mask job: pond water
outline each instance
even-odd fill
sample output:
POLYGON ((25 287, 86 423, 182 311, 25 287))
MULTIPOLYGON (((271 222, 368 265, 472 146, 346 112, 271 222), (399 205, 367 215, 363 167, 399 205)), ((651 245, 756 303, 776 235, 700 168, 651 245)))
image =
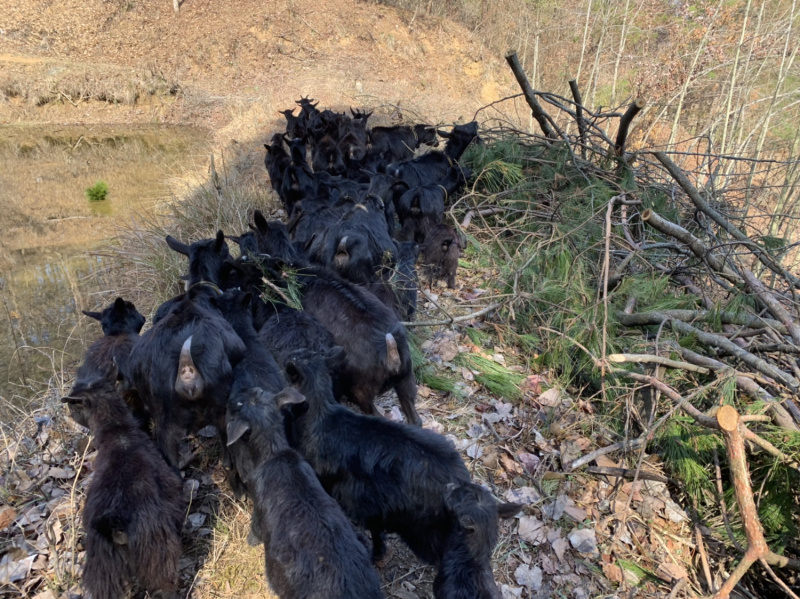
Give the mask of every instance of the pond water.
POLYGON ((0 411, 25 409, 30 401, 74 371, 86 346, 102 334, 98 323, 82 315, 80 310, 100 310, 117 296, 108 258, 95 251, 109 242, 120 225, 139 215, 152 214, 159 202, 170 199, 170 181, 205 161, 210 144, 209 131, 190 127, 148 125, 142 126, 0 126, 0 279, 0 411), (89 203, 84 190, 102 180, 110 189, 106 200, 89 203))

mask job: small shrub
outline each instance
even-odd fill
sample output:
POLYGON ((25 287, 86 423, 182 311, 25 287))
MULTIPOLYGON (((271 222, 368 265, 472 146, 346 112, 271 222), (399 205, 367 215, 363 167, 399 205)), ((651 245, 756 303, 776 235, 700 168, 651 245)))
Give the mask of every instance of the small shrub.
POLYGON ((108 184, 101 180, 96 182, 93 186, 89 187, 84 191, 89 202, 98 202, 106 200, 108 195, 108 184))

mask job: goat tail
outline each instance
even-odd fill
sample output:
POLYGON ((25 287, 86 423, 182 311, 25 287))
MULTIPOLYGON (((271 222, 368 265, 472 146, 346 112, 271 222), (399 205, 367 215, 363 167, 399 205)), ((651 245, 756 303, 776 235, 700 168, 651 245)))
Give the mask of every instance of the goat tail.
POLYGON ((115 544, 111 539, 91 527, 87 532, 86 543, 87 547, 86 562, 83 572, 83 585, 89 599, 118 599, 125 596, 129 579, 129 567, 128 560, 123 554, 124 549, 115 544))
POLYGON ((399 373, 402 366, 402 362, 396 339, 391 333, 387 333, 385 337, 387 352, 386 363, 385 363, 387 370, 390 374, 395 374, 399 373))

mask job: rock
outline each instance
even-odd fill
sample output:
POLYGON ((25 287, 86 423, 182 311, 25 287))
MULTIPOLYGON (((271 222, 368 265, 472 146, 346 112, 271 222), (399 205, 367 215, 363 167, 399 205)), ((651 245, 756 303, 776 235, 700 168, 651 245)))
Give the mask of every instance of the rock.
POLYGON ((570 543, 574 549, 581 553, 594 553, 597 549, 597 544, 595 530, 591 528, 587 528, 583 529, 578 529, 569 534, 569 539, 570 543))

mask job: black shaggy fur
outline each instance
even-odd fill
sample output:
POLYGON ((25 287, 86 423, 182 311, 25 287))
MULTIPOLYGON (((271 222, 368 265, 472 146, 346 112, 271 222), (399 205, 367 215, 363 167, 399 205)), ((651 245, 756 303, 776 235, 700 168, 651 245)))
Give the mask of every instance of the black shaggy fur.
POLYGON ((418 279, 415 265, 420 252, 418 244, 412 242, 397 243, 396 264, 395 269, 387 268, 382 270, 378 279, 369 289, 386 305, 392 309, 399 319, 408 322, 414 319, 417 307, 418 279))
MULTIPOLYGON (((99 320, 105 336, 97 340, 87 349, 83 363, 78 369, 74 385, 69 395, 77 396, 99 380, 111 384, 116 382, 118 369, 124 369, 131 351, 145 322, 145 318, 136 309, 133 303, 117 298, 114 303, 107 307, 101 312, 83 311, 86 316, 99 320)), ((143 404, 135 392, 125 393, 125 400, 137 420, 144 426, 147 419, 143 404)), ((82 426, 88 426, 88 417, 78 406, 70 404, 68 408, 71 417, 82 426)))
POLYGON ((150 438, 142 431, 113 385, 105 383, 92 391, 64 399, 86 411, 98 453, 94 466, 94 478, 88 491, 82 519, 86 533, 86 563, 83 574, 83 585, 92 599, 119 599, 126 596, 127 589, 133 585, 152 591, 177 591, 178 563, 181 553, 181 531, 184 514, 181 479, 164 461, 150 438))
POLYGON ((435 599, 501 599, 501 594, 494 580, 491 565, 491 554, 497 542, 498 528, 498 518, 511 518, 521 509, 519 504, 497 502, 486 489, 473 483, 462 485, 448 484, 444 497, 446 509, 451 514, 451 531, 445 543, 434 585, 435 599))
POLYGON ((245 355, 244 343, 220 313, 214 302, 218 292, 206 286, 196 286, 174 304, 170 312, 143 335, 139 339, 132 349, 125 378, 137 389, 154 422, 154 432, 156 443, 172 466, 177 466, 179 443, 187 431, 194 431, 209 424, 215 424, 224 437, 224 416, 229 391, 233 381, 233 369, 245 355), (192 335, 191 356, 205 384, 202 397, 191 400, 179 396, 175 388, 180 353, 184 342, 192 335))
MULTIPOLYGON (((228 441, 238 470, 242 473, 253 498, 252 536, 265 545, 266 574, 271 587, 281 599, 378 599, 382 597, 378 576, 370 564, 369 554, 350 523, 334 500, 325 493, 312 469, 298 453, 289 447, 283 431, 283 420, 278 410, 275 396, 258 389, 250 389, 233 396, 228 411, 228 441)), ((292 388, 279 393, 280 402, 302 401, 302 397, 292 388)))
POLYGON ((456 273, 461 249, 459 237, 454 228, 444 224, 438 224, 429 231, 421 248, 423 269, 428 277, 430 287, 439 279, 444 279, 450 289, 455 287, 456 273))
POLYGON ((373 398, 392 387, 397 393, 401 408, 409 424, 422 425, 415 407, 416 387, 405 328, 391 309, 385 305, 366 289, 341 279, 319 267, 307 267, 298 278, 302 286, 301 300, 304 310, 314 316, 332 335, 335 343, 346 350, 346 359, 339 371, 339 383, 344 394, 367 414, 376 414, 373 398))
POLYGON ((437 564, 443 553, 451 519, 444 505, 444 494, 448 483, 470 484, 470 476, 458 452, 444 437, 433 432, 380 418, 355 414, 332 400, 327 370, 332 365, 324 362, 342 358, 332 352, 327 357, 318 355, 299 358, 287 365, 287 379, 306 397, 307 412, 292 405, 293 437, 299 450, 316 472, 323 486, 338 502, 344 511, 353 521, 371 531, 374 557, 379 558, 383 552, 381 534, 385 531, 398 533, 419 557, 430 563, 437 564))

